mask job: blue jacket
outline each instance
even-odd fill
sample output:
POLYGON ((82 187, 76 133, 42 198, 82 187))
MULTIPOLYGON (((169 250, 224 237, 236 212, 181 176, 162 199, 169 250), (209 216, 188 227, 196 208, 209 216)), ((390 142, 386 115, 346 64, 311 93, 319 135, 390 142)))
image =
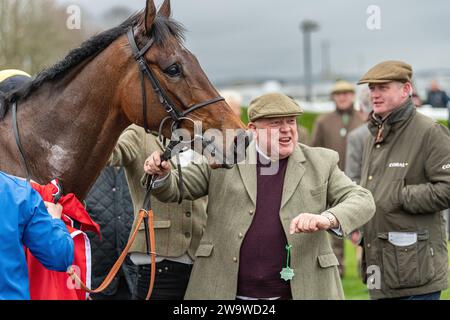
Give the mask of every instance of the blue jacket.
POLYGON ((64 224, 61 220, 52 218, 49 214, 40 195, 32 189, 31 185, 25 181, 0 172, 0 300, 19 300, 30 299, 28 273, 27 265, 23 246, 28 247, 34 256, 48 269, 58 271, 65 271, 72 263, 74 255, 74 246, 73 241, 64 224))

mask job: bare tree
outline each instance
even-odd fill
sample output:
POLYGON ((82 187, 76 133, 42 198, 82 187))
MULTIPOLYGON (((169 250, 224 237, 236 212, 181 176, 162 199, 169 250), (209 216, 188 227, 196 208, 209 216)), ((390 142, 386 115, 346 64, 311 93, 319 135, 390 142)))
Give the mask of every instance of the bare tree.
POLYGON ((70 49, 79 45, 82 41, 86 33, 83 29, 79 30, 71 30, 66 26, 66 22, 69 17, 65 7, 58 6, 54 0, 0 0, 0 69, 14 68, 23 70, 33 74, 42 69, 51 65, 64 56, 70 49))

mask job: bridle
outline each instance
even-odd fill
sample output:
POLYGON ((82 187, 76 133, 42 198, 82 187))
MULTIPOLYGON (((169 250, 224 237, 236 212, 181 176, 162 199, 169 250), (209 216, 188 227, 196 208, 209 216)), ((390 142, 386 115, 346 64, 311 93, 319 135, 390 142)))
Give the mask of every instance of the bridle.
MULTIPOLYGON (((187 116, 193 112, 221 101, 226 101, 223 97, 219 96, 214 98, 194 105, 189 107, 183 106, 182 111, 176 106, 167 94, 145 59, 145 55, 154 44, 154 39, 150 39, 142 49, 139 49, 134 34, 134 28, 130 27, 127 33, 127 36, 134 58, 137 62, 139 67, 142 97, 143 119, 144 128, 147 133, 151 133, 148 123, 147 93, 145 83, 146 78, 150 81, 153 91, 158 97, 159 101, 164 108, 168 116, 162 120, 159 127, 158 136, 161 141, 163 136, 162 132, 164 127, 168 120, 172 120, 171 131, 171 137, 170 141, 161 157, 163 161, 169 160, 174 156, 178 157, 182 148, 177 148, 177 153, 174 148, 181 144, 185 145, 189 145, 198 139, 201 140, 202 148, 205 149, 213 144, 214 139, 208 139, 202 135, 194 135, 193 139, 189 141, 175 140, 172 134, 175 130, 179 128, 182 121, 185 120, 193 122, 195 127, 195 122, 187 116)), ((183 191, 182 174, 179 158, 178 159, 178 169, 180 176, 180 181, 179 185, 180 193, 179 204, 181 204, 183 191)), ((150 178, 146 189, 150 189, 153 182, 150 178)))
POLYGON ((168 117, 162 120, 159 131, 159 136, 162 136, 163 124, 169 119, 173 120, 172 131, 179 128, 180 123, 184 120, 193 120, 187 117, 192 112, 225 100, 224 98, 220 96, 194 105, 189 107, 183 106, 182 111, 174 104, 163 88, 145 59, 145 55, 154 43, 154 39, 150 39, 148 43, 141 49, 139 49, 134 36, 134 30, 132 26, 127 33, 128 40, 132 50, 133 55, 138 64, 140 70, 140 74, 142 97, 143 119, 144 128, 147 133, 151 133, 149 128, 147 115, 148 111, 147 104, 147 96, 145 82, 145 76, 150 82, 153 90, 158 97, 161 104, 168 115, 168 117))

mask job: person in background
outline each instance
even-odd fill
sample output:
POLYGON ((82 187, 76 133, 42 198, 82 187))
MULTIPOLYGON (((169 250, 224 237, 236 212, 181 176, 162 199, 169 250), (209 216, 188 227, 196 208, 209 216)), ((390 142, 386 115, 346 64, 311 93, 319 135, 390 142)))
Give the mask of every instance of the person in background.
MULTIPOLYGON (((363 154, 364 146, 370 135, 367 123, 365 123, 360 126, 349 133, 347 143, 345 173, 351 180, 358 184, 360 183, 361 175, 362 158, 363 154)), ((370 91, 368 87, 364 87, 359 93, 359 111, 364 119, 368 119, 369 115, 372 110, 372 105, 370 99, 370 91)), ((359 245, 362 238, 362 234, 360 230, 356 230, 350 235, 350 239, 356 247, 356 252, 358 272, 360 274, 362 258, 362 249, 359 245)))
POLYGON ((446 92, 440 89, 439 85, 437 81, 438 80, 433 80, 430 85, 430 88, 427 94, 427 100, 426 98, 425 104, 431 105, 434 108, 447 108, 448 106, 449 98, 446 92))
MULTIPOLYGON (((339 155, 339 168, 344 171, 345 167, 347 141, 348 133, 363 124, 365 120, 359 112, 355 110, 354 106, 355 100, 355 87, 350 83, 341 79, 335 83, 331 92, 331 97, 335 104, 335 111, 321 115, 317 120, 314 127, 311 146, 316 147, 321 147, 331 149, 337 151, 339 155)), ((344 239, 333 238, 333 249, 339 260, 340 265, 339 270, 342 278, 345 272, 344 257, 344 239)))
MULTIPOLYGON (((86 205, 86 209, 94 221, 100 225, 101 235, 101 240, 92 232, 87 233, 91 241, 92 263, 92 287, 97 288, 103 281, 124 249, 128 241, 134 216, 133 206, 123 167, 106 167, 101 173, 85 200, 86 205)), ((111 284, 104 292, 97 294, 91 294, 92 300, 130 300, 135 289, 137 267, 127 257, 121 269, 111 284)))
MULTIPOLYGON (((155 283, 151 300, 182 300, 185 294, 198 247, 206 224, 206 211, 207 201, 206 197, 193 201, 185 200, 181 204, 175 203, 168 204, 162 203, 152 196, 152 206, 154 213, 154 222, 157 258, 155 283)), ((133 230, 137 221, 137 216, 143 204, 146 191, 141 184, 141 179, 144 173, 143 166, 146 158, 154 152, 163 152, 165 144, 152 134, 147 134, 143 128, 132 124, 122 134, 109 160, 109 165, 123 167, 127 179, 134 208, 135 218, 133 225, 133 230)), ((144 227, 141 226, 135 242, 130 250, 130 259, 137 268, 136 288, 132 299, 145 300, 150 282, 150 257, 147 253, 144 227)), ((186 166, 199 155, 190 150, 180 154, 180 162, 182 167, 186 166)))
MULTIPOLYGON (((358 184, 360 183, 361 173, 362 158, 364 147, 364 145, 370 134, 367 123, 364 123, 349 133, 347 139, 346 157, 345 166, 345 173, 350 179, 358 184)), ((363 119, 367 119, 372 110, 372 105, 370 99, 370 91, 368 87, 364 87, 360 92, 359 97, 359 102, 360 112, 363 119)))
POLYGON ((448 259, 447 242, 442 211, 450 207, 450 133, 448 129, 430 118, 418 112, 411 99, 413 70, 409 64, 401 61, 384 61, 371 68, 361 79, 358 84, 369 84, 373 111, 370 116, 369 127, 371 135, 364 148, 361 185, 372 192, 376 205, 376 214, 363 228, 364 274, 369 276, 367 282, 371 299, 439 300, 441 292, 448 287, 448 259))

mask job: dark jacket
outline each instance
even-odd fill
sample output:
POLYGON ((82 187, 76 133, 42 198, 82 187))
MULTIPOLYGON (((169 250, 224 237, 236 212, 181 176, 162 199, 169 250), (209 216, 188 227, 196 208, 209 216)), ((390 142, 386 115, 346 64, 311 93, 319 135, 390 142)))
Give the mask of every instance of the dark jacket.
POLYGON ((364 120, 360 113, 352 109, 348 112, 343 112, 335 111, 321 115, 317 120, 314 128, 311 146, 316 147, 321 147, 331 149, 337 151, 339 155, 339 163, 338 165, 341 170, 345 170, 345 166, 347 142, 347 136, 349 132, 364 124, 364 120))
POLYGON ((449 101, 449 97, 447 95, 445 91, 440 90, 432 91, 430 90, 427 95, 427 99, 425 103, 430 105, 434 108, 447 108, 447 105, 449 101))
MULTIPOLYGON (((92 260, 92 288, 98 287, 111 269, 127 243, 133 221, 133 206, 123 168, 106 167, 101 173, 86 199, 87 212, 91 215, 92 219, 100 225, 101 229, 102 240, 92 233, 87 234, 91 240, 92 260)), ((135 266, 127 259, 122 268, 122 272, 119 272, 119 276, 124 274, 131 292, 133 292, 135 272, 134 270, 135 266)), ((112 284, 103 294, 108 295, 114 295, 118 288, 119 279, 117 275, 112 284)))
POLYGON ((361 185, 371 191, 374 197, 377 209, 374 218, 364 226, 364 256, 370 275, 376 267, 380 270, 379 286, 369 291, 372 298, 392 298, 425 294, 447 289, 448 260, 447 244, 442 210, 450 207, 450 135, 449 130, 431 119, 417 112, 411 100, 395 111, 383 124, 374 119, 369 126, 371 133, 364 150, 361 185))

